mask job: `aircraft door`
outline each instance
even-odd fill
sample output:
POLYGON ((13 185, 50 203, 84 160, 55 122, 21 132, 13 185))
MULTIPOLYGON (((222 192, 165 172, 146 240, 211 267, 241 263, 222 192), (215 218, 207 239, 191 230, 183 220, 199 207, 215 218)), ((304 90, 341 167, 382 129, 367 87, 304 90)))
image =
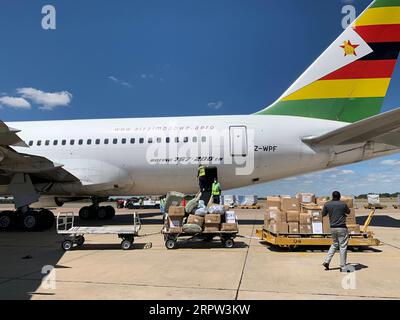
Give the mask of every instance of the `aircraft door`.
POLYGON ((231 156, 233 157, 237 156, 238 157, 246 157, 248 153, 247 129, 246 126, 231 126, 230 129, 230 148, 231 156))

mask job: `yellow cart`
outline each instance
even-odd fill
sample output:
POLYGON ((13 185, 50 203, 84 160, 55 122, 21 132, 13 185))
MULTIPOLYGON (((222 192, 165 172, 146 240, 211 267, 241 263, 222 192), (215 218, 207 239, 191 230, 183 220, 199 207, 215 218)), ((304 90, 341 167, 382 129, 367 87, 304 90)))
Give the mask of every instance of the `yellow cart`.
MULTIPOLYGON (((272 245, 286 248, 293 249, 299 246, 330 246, 332 243, 331 235, 327 234, 275 234, 267 230, 261 229, 256 230, 256 235, 261 239, 272 245)), ((364 225, 361 229, 361 234, 350 234, 349 247, 357 248, 361 249, 365 247, 380 246, 380 240, 374 238, 373 233, 367 230, 376 210, 372 210, 367 219, 364 225)))

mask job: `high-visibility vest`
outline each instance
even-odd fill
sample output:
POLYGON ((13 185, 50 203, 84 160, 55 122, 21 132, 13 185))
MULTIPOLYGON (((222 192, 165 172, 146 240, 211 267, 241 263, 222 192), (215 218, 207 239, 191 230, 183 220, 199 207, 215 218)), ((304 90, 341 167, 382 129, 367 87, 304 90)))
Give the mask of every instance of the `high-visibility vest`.
POLYGON ((218 182, 214 182, 212 186, 212 195, 219 195, 221 194, 220 185, 218 182))
POLYGON ((206 175, 205 171, 205 167, 204 166, 200 166, 198 169, 198 173, 199 177, 204 176, 206 175))

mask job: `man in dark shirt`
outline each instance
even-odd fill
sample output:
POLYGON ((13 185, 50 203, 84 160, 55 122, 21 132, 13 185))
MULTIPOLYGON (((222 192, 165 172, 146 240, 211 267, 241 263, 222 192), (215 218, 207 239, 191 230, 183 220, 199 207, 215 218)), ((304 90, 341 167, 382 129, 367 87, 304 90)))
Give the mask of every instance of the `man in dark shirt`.
POLYGON ((322 215, 324 216, 329 215, 330 225, 332 237, 333 242, 323 264, 326 270, 329 270, 329 265, 335 253, 338 248, 340 251, 340 270, 344 272, 344 269, 347 263, 347 248, 348 244, 349 236, 348 230, 346 224, 346 216, 350 214, 350 210, 346 203, 340 201, 341 195, 338 191, 334 191, 332 195, 332 201, 327 202, 323 208, 322 215))

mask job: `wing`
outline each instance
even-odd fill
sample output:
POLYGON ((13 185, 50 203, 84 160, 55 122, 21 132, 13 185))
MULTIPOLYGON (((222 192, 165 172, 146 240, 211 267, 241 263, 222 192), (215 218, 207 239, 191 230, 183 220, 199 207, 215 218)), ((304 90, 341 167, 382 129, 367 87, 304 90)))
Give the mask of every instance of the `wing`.
POLYGON ((385 144, 393 146, 400 147, 400 108, 394 110, 371 117, 319 136, 304 137, 302 140, 305 144, 316 146, 324 146, 347 145, 363 143, 371 141, 385 144))
POLYGON ((20 131, 9 127, 4 122, 0 121, 0 174, 2 177, 11 176, 16 173, 25 173, 30 174, 33 182, 76 182, 80 180, 64 169, 62 165, 55 163, 44 157, 20 153, 14 150, 11 146, 28 147, 26 143, 16 134, 20 131))

